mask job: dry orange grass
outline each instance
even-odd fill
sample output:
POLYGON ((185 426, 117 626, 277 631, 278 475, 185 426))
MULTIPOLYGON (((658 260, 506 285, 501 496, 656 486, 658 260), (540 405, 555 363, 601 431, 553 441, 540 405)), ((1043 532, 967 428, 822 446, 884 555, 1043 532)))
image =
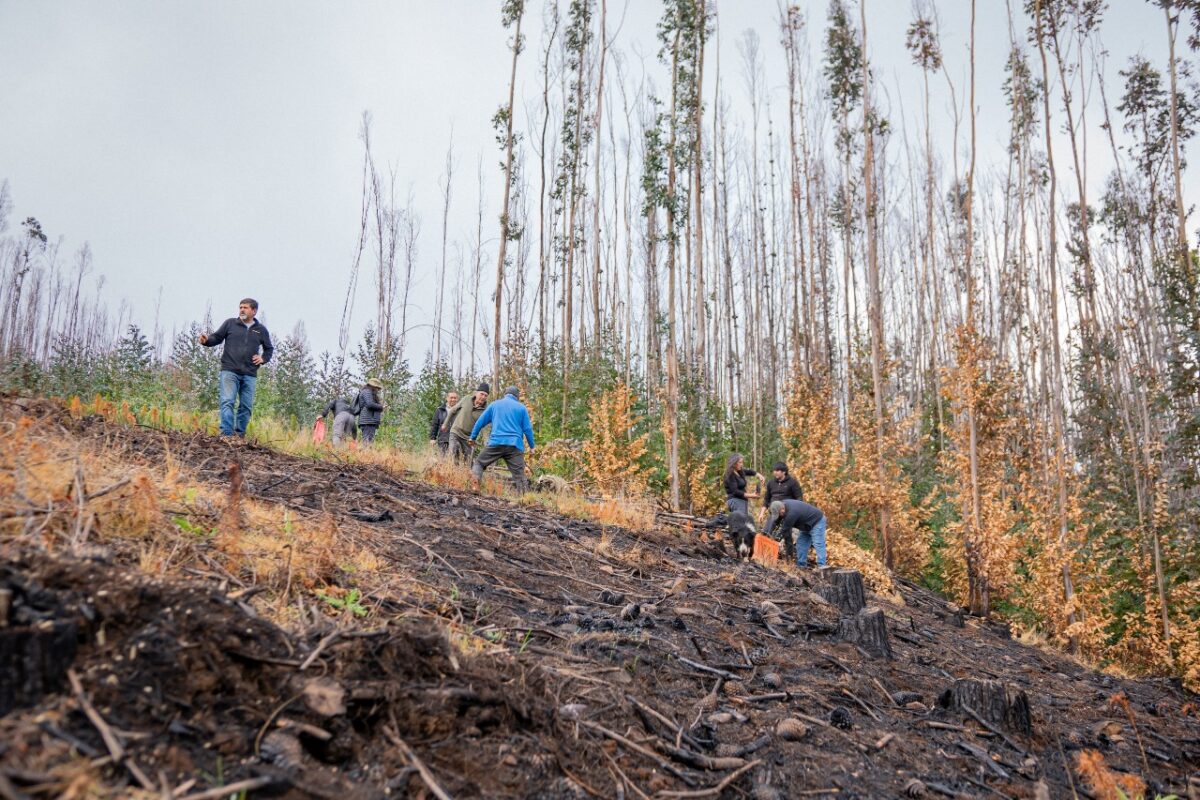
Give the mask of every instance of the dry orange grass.
POLYGON ((1146 784, 1140 777, 1131 774, 1115 772, 1108 767, 1102 754, 1095 750, 1083 750, 1076 755, 1076 769, 1090 790, 1092 795, 1100 800, 1142 800, 1146 792, 1146 784))
POLYGON ((599 522, 603 524, 621 527, 636 531, 649 531, 654 529, 655 515, 654 507, 648 499, 613 498, 596 500, 569 493, 553 494, 527 493, 519 499, 521 503, 528 506, 540 506, 574 518, 599 522))
POLYGON ((40 425, 30 416, 11 416, 0 420, 0 538, 33 538, 49 550, 74 549, 95 545, 108 546, 134 560, 143 571, 157 575, 174 574, 206 558, 233 576, 264 588, 267 600, 278 599, 282 608, 292 596, 353 576, 370 576, 381 571, 383 563, 370 547, 345 531, 331 515, 302 515, 281 505, 238 497, 236 514, 230 513, 230 491, 187 474, 170 455, 152 470, 132 462, 132 455, 94 442, 82 442, 40 425))

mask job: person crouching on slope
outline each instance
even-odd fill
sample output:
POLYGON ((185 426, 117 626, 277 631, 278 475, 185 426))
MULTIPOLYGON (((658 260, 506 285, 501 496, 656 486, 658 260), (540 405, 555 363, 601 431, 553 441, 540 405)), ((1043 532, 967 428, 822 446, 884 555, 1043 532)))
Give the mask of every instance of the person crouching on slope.
POLYGON ((356 418, 359 412, 359 408, 354 402, 342 397, 337 397, 328 403, 320 414, 321 419, 333 413, 332 436, 333 446, 340 446, 344 440, 354 440, 357 436, 357 425, 356 418))
POLYGON ((770 537, 776 528, 780 526, 785 548, 785 554, 790 556, 794 548, 797 567, 806 568, 809 546, 815 548, 817 557, 817 566, 824 569, 827 565, 826 540, 827 521, 824 512, 809 503, 789 498, 772 502, 768 510, 767 520, 763 530, 763 535, 770 537))
POLYGON ((529 452, 533 452, 535 446, 533 430, 527 408, 519 401, 519 389, 513 385, 507 389, 504 397, 488 406, 472 428, 469 443, 473 446, 482 429, 490 424, 491 428, 487 445, 480 453, 471 466, 475 490, 479 491, 485 469, 499 460, 504 460, 519 494, 527 490, 527 483, 525 475, 524 442, 528 440, 529 452))

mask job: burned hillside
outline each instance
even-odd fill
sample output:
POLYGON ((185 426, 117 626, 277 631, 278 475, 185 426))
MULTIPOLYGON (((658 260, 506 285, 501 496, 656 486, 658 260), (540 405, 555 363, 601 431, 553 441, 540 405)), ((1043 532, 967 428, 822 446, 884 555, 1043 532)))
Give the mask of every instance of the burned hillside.
POLYGON ((1002 626, 967 617, 934 594, 896 579, 887 587, 840 566, 823 574, 735 561, 713 533, 668 519, 644 533, 573 519, 498 497, 461 492, 368 465, 287 455, 265 447, 66 414, 54 403, 8 399, 3 404, 5 489, 0 589, 0 797, 260 797, 756 797, 1107 797, 1198 792, 1200 702, 1169 680, 1127 680, 1093 671, 1061 655, 1015 642, 1002 626))

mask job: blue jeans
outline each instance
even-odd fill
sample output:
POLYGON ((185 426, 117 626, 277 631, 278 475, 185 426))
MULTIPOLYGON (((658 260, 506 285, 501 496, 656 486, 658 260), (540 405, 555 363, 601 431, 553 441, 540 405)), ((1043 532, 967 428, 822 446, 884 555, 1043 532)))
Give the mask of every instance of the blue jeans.
POLYGON ((221 435, 232 435, 245 436, 247 426, 251 416, 256 388, 256 377, 242 375, 229 371, 222 370, 219 374, 220 400, 219 418, 221 435), (236 422, 234 409, 235 401, 237 401, 236 422))
POLYGON ((811 529, 802 532, 799 528, 794 529, 796 538, 796 562, 799 567, 806 567, 807 563, 808 553, 810 546, 816 549, 818 567, 825 567, 827 562, 826 539, 827 518, 823 516, 811 529))
POLYGON ((727 498, 727 507, 730 512, 740 512, 748 514, 748 503, 747 499, 729 497, 731 498, 727 498))

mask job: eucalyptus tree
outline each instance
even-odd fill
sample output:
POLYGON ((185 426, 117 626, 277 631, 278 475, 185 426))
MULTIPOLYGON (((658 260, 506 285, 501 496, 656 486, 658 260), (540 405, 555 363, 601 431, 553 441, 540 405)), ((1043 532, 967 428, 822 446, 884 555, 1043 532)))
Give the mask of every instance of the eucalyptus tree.
POLYGON ((581 241, 576 215, 587 188, 582 174, 586 166, 586 153, 593 131, 586 111, 587 59, 591 38, 592 0, 571 0, 563 42, 565 65, 569 87, 565 100, 561 129, 561 152, 552 196, 562 219, 562 230, 558 240, 558 255, 563 267, 561 348, 562 352, 562 393, 561 424, 565 430, 567 423, 574 316, 575 259, 581 241))
POLYGON ((514 29, 510 46, 512 54, 509 89, 507 103, 498 110, 493 118, 493 125, 497 132, 497 138, 504 156, 502 166, 504 181, 494 296, 494 312, 492 374, 494 380, 498 380, 501 370, 502 318, 503 292, 508 242, 520 239, 522 232, 521 226, 513 223, 510 214, 510 203, 512 190, 518 179, 514 164, 514 148, 517 138, 513 130, 513 115, 518 59, 523 47, 521 24, 525 8, 525 0, 505 0, 501 10, 502 23, 504 27, 514 29))
POLYGON ((643 182, 648 218, 654 216, 658 207, 664 211, 667 266, 667 342, 666 346, 667 402, 665 425, 671 505, 677 509, 681 500, 678 426, 680 382, 676 333, 678 318, 679 270, 678 247, 690 210, 687 183, 679 178, 680 172, 701 167, 695 162, 700 116, 700 68, 703 40, 707 23, 703 5, 695 0, 667 0, 657 31, 660 44, 659 59, 670 68, 671 92, 668 110, 659 113, 653 130, 647 134, 643 182))
MULTIPOLYGON (((1053 151, 1047 46, 1048 30, 1054 29, 1057 24, 1054 6, 1046 7, 1043 3, 1055 4, 1060 0, 1027 0, 1027 11, 1031 12, 1034 39, 1037 45, 1045 89, 1042 93, 1044 142, 1046 150, 1048 239, 1046 253, 1049 282, 1049 295, 1044 299, 1049 312, 1050 326, 1049 337, 1052 356, 1052 373, 1050 381, 1057 492, 1058 539, 1061 546, 1066 541, 1068 530, 1067 453, 1063 367, 1060 338, 1058 282, 1058 246, 1056 203, 1058 187, 1053 151)), ((1074 591, 1069 562, 1064 561, 1062 575, 1064 600, 1070 608, 1073 604, 1074 591)), ((1074 622, 1073 612, 1070 619, 1074 622)))
POLYGON ((884 341, 883 297, 880 282, 877 235, 878 221, 876 186, 875 142, 877 135, 886 130, 886 121, 876 115, 871 103, 871 76, 869 63, 866 57, 867 33, 866 0, 860 0, 862 111, 864 206, 864 228, 866 235, 868 294, 868 318, 870 339, 871 367, 876 445, 876 475, 880 497, 878 539, 883 560, 889 567, 893 566, 891 534, 891 510, 887 501, 887 467, 884 461, 888 456, 885 440, 884 381, 883 373, 884 341))
POLYGON ((936 258, 935 227, 935 211, 936 179, 933 152, 929 76, 943 67, 943 59, 935 22, 930 12, 922 6, 907 30, 906 43, 914 62, 922 69, 923 91, 925 174, 924 187, 924 232, 921 249, 921 278, 918 284, 917 303, 918 329, 923 330, 926 304, 931 305, 931 329, 928 368, 921 371, 931 379, 936 406, 939 448, 944 447, 943 413, 941 385, 941 368, 939 358, 941 335, 942 306, 939 287, 940 283, 936 258), (932 288, 932 298, 926 296, 926 288, 932 288))
MULTIPOLYGON (((835 222, 842 234, 844 350, 845 360, 843 366, 844 401, 848 407, 853 392, 851 376, 854 338, 852 328, 854 317, 851 304, 853 276, 852 256, 853 212, 857 190, 851 173, 851 159, 856 149, 856 137, 849 118, 863 99, 863 56, 860 41, 845 0, 831 0, 828 13, 828 27, 826 31, 824 73, 827 83, 826 90, 837 124, 835 144, 841 163, 840 183, 836 203, 838 213, 835 222)), ((850 440, 847 426, 847 445, 850 440)))

